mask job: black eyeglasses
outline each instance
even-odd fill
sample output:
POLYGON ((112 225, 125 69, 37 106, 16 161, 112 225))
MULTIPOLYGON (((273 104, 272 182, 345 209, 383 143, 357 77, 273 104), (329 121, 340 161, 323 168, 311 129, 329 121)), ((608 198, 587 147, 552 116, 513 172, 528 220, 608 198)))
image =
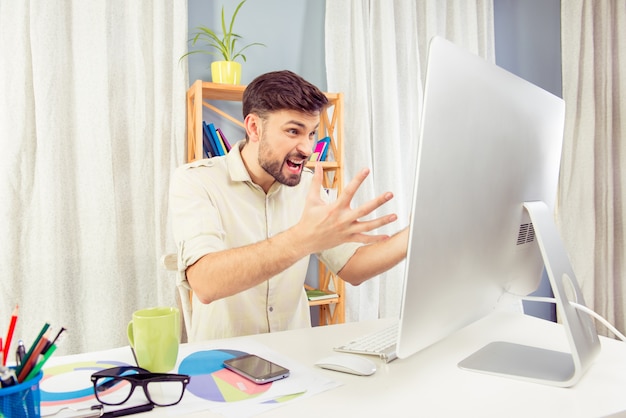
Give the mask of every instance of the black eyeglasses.
POLYGON ((137 386, 141 386, 147 399, 153 404, 159 406, 170 406, 179 403, 190 380, 188 375, 162 373, 153 373, 139 367, 126 366, 106 369, 93 373, 91 377, 94 387, 95 396, 100 403, 107 405, 121 405, 129 399, 137 386))

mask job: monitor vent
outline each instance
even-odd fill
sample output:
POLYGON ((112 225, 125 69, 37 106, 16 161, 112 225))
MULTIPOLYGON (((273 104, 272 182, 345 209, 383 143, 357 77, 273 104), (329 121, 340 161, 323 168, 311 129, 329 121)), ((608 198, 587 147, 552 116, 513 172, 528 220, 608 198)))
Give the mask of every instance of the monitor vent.
POLYGON ((534 242, 535 238, 535 234, 534 229, 532 223, 526 223, 520 225, 517 241, 517 245, 522 245, 528 243, 534 242))

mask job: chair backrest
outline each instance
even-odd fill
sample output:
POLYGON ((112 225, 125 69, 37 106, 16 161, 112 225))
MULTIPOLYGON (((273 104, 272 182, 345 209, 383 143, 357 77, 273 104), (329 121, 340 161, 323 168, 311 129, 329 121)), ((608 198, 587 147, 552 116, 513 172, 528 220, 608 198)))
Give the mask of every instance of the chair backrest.
MULTIPOLYGON (((182 314, 185 331, 185 340, 187 339, 191 330, 191 325, 192 303, 191 305, 192 292, 185 287, 179 284, 177 279, 176 285, 178 292, 178 296, 177 300, 182 314)), ((161 263, 166 270, 177 274, 181 274, 178 270, 177 259, 177 255, 173 253, 163 255, 161 259, 161 263)))

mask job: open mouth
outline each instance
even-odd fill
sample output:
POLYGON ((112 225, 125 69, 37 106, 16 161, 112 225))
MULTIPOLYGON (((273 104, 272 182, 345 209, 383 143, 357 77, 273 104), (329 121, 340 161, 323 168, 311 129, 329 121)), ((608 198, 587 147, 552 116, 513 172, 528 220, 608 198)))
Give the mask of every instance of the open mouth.
POLYGON ((290 171, 294 172, 295 173, 299 173, 302 169, 305 163, 305 160, 301 159, 286 159, 286 164, 290 171))

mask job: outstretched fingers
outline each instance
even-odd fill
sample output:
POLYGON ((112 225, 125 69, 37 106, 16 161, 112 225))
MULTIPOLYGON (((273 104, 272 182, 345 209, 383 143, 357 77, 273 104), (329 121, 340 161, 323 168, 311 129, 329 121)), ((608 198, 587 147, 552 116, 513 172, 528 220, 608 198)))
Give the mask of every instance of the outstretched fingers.
MULTIPOLYGON (((352 219, 351 230, 353 240, 365 243, 370 243, 382 240, 389 237, 386 235, 368 235, 367 233, 393 222, 397 220, 397 214, 392 214, 386 215, 370 220, 361 220, 370 215, 375 211, 393 198, 392 192, 386 192, 350 211, 352 219)), ((349 183, 344 189, 337 202, 346 209, 350 208, 352 200, 357 191, 369 174, 370 170, 366 168, 358 173, 349 183)))
POLYGON ((371 243, 383 240, 388 238, 388 235, 372 235, 368 233, 381 227, 396 221, 398 216, 395 214, 389 214, 370 220, 360 220, 369 215, 375 210, 393 198, 393 194, 388 192, 362 205, 354 210, 353 211, 355 219, 352 225, 353 239, 356 241, 364 243, 371 243))
POLYGON ((318 204, 323 203, 320 198, 320 190, 322 186, 323 180, 323 170, 320 163, 316 161, 314 169, 314 173, 312 181, 307 198, 311 204, 316 203, 318 204))
POLYGON ((397 220, 397 216, 393 213, 371 219, 367 219, 377 209, 393 198, 393 194, 388 191, 355 208, 351 207, 353 198, 361 185, 370 173, 370 169, 363 169, 347 184, 335 202, 329 205, 324 202, 320 196, 320 191, 323 181, 323 171, 320 164, 316 164, 315 171, 303 216, 300 223, 302 235, 309 237, 306 241, 310 244, 314 252, 332 247, 347 242, 373 243, 387 239, 388 235, 369 234, 374 230, 397 220))
POLYGON ((337 200, 337 204, 346 207, 350 207, 351 202, 354 196, 362 184, 369 174, 371 170, 364 168, 344 187, 341 194, 337 200))

